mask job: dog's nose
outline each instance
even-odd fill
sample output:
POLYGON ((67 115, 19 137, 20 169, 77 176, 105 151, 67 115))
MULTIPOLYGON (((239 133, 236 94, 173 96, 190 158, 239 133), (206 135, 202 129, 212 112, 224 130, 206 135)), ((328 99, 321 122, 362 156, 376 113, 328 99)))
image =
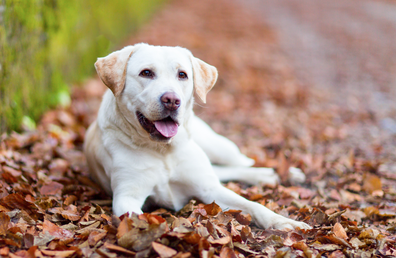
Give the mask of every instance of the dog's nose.
POLYGON ((181 101, 177 94, 173 92, 167 92, 163 94, 160 99, 165 108, 171 111, 173 111, 177 110, 180 106, 181 101))

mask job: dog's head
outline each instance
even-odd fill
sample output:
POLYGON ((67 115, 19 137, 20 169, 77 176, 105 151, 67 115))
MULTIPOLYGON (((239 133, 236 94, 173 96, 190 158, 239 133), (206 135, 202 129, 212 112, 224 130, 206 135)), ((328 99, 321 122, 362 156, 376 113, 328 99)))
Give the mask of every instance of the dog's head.
POLYGON ((206 95, 214 85, 217 79, 217 69, 195 57, 186 49, 178 47, 169 47, 153 46, 145 44, 137 44, 112 53, 104 58, 99 58, 95 65, 96 70, 104 83, 113 93, 116 98, 116 102, 122 114, 135 129, 142 135, 149 135, 151 140, 168 143, 177 134, 179 125, 183 124, 186 116, 191 112, 193 103, 193 88, 204 104, 206 100, 206 95))

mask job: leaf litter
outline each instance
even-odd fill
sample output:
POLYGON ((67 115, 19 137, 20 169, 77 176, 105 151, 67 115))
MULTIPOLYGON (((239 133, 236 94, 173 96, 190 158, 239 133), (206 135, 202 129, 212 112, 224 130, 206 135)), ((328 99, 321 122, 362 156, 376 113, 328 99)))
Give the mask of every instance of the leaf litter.
POLYGON ((376 127, 376 118, 365 109, 351 111, 339 106, 327 106, 331 101, 329 95, 299 82, 277 44, 276 34, 241 7, 222 0, 213 3, 208 0, 197 1, 177 0, 170 3, 149 23, 130 39, 129 43, 144 42, 163 45, 179 45, 189 48, 195 55, 218 68, 220 75, 217 85, 208 95, 208 104, 195 106, 195 112, 207 121, 215 130, 236 142, 243 152, 254 158, 257 166, 274 167, 281 176, 282 186, 251 186, 236 182, 227 182, 225 186, 246 198, 257 202, 282 215, 309 223, 314 229, 286 231, 256 228, 249 215, 237 210, 221 210, 217 203, 203 204, 193 199, 179 212, 161 209, 148 211, 144 214, 118 217, 111 213, 111 199, 90 179, 82 152, 82 146, 86 128, 93 121, 105 88, 97 78, 73 89, 71 107, 48 111, 43 117, 36 130, 1 136, 0 151, 0 256, 5 257, 259 257, 345 257, 396 256, 396 250, 396 197, 395 154, 380 146, 395 142, 395 138, 384 133, 379 133, 372 143, 366 138, 359 139, 365 148, 356 147, 354 135, 368 127, 376 127), (300 185, 291 185, 286 175, 290 166, 298 167, 306 173, 307 181, 300 185))

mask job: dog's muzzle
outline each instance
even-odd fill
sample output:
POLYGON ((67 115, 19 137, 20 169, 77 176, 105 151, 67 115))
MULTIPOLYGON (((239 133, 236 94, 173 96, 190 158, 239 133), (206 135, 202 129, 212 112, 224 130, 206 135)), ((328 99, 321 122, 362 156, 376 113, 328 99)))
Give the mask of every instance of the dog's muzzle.
POLYGON ((172 116, 168 116, 165 118, 160 120, 152 121, 146 118, 142 113, 138 111, 136 115, 141 125, 150 135, 154 140, 163 141, 168 141, 168 140, 176 135, 178 131, 178 124, 175 120, 170 117, 172 116))
POLYGON ((152 121, 145 117, 141 112, 137 111, 136 115, 141 125, 150 135, 154 140, 161 141, 168 141, 177 134, 178 130, 179 123, 175 118, 178 111, 177 111, 181 104, 181 101, 177 94, 173 92, 166 92, 161 96, 159 100, 163 107, 163 110, 164 118, 159 120, 154 120, 152 121))

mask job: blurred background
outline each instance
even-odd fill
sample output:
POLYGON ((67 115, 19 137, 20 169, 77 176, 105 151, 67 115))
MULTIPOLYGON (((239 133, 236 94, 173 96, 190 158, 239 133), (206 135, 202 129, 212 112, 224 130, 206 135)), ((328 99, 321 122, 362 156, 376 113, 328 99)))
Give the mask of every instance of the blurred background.
POLYGON ((337 174, 351 169, 358 156, 371 161, 370 166, 396 172, 394 147, 396 139, 396 2, 392 0, 330 1, 300 0, 236 0, 232 1, 214 0, 189 1, 185 0, 127 1, 30 1, 2 0, 0 7, 0 113, 1 131, 32 129, 38 124, 56 123, 67 126, 80 124, 81 128, 74 128, 83 140, 85 128, 94 120, 105 86, 95 77, 93 65, 97 57, 103 56, 126 45, 141 42, 158 45, 182 46, 191 50, 194 55, 219 68, 219 80, 208 96, 208 105, 197 104, 194 110, 218 132, 224 134, 238 144, 244 152, 256 159, 258 165, 280 166, 279 152, 291 162, 312 171, 327 171, 323 161, 328 159, 337 174), (333 165, 341 156, 353 159, 342 161, 339 167, 333 165), (62 111, 63 116, 55 112, 43 113, 50 108, 62 111))
POLYGON ((98 56, 106 55, 109 51, 119 47, 122 41, 129 36, 161 6, 163 0, 142 1, 134 0, 96 1, 92 0, 84 1, 29 0, 25 1, 15 0, 0 0, 0 132, 20 129, 23 118, 25 124, 30 125, 39 119, 44 111, 59 104, 67 106, 70 101, 70 86, 92 76, 94 72, 93 64, 98 56))

